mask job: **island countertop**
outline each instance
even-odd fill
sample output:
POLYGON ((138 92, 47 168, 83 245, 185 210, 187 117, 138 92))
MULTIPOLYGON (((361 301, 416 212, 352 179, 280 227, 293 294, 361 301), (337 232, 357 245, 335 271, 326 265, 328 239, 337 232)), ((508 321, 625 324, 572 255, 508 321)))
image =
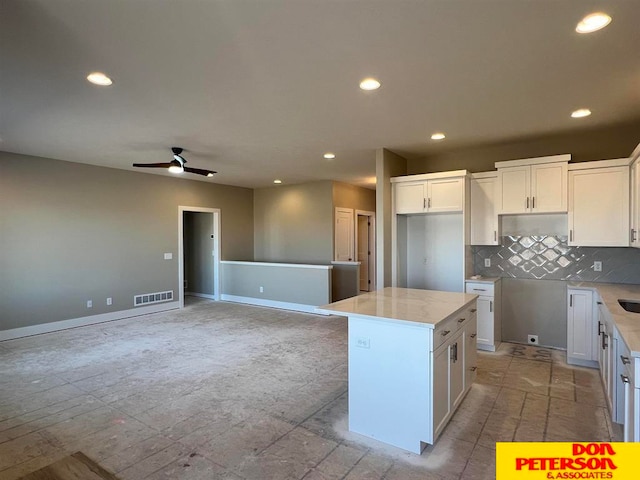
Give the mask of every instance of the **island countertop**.
POLYGON ((392 287, 388 287, 383 289, 349 298, 316 308, 317 313, 330 314, 337 314, 345 316, 355 315, 362 317, 394 321, 404 321, 418 323, 428 328, 434 328, 440 322, 463 308, 478 296, 474 294, 392 287))

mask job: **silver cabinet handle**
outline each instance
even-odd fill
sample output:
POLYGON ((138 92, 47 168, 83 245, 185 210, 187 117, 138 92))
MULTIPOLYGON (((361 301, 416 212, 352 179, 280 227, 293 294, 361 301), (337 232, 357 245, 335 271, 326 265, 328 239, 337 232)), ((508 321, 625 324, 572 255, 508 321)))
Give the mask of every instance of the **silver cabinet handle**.
POLYGON ((431 208, 431 198, 428 198, 427 207, 430 208, 431 208))
POLYGON ((457 322, 459 323, 459 324, 464 322, 465 320, 465 318, 460 318, 460 320, 459 318, 457 322))
POLYGON ((473 288, 474 291, 481 291, 483 292, 487 290, 485 289, 473 288))
POLYGON ((477 367, 475 366, 471 367, 470 368, 471 371, 476 371, 477 367))
POLYGON ((493 301, 490 301, 490 308, 489 310, 491 314, 493 311, 493 301))
POLYGON ((631 363, 629 357, 628 357, 621 355, 620 356, 621 360, 624 366, 625 365, 629 365, 631 363))
POLYGON ((571 230, 573 229, 569 230, 569 241, 573 241, 573 230, 571 230))
POLYGON ((532 197, 532 208, 535 209, 535 197, 532 197))
POLYGON ((636 240, 635 233, 636 235, 636 230, 632 228, 630 231, 630 240, 632 243, 636 240))
POLYGON ((478 310, 474 308, 475 309, 471 309, 470 312, 470 313, 474 313, 478 310))
POLYGON ((629 377, 625 375, 621 374, 620 376, 623 383, 630 383, 629 377))
POLYGON ((573 296, 574 295, 570 294, 569 299, 569 307, 573 307, 573 303, 572 300, 573 296))
POLYGON ((497 231, 494 230, 494 241, 497 241, 497 231))
POLYGON ((529 209, 529 197, 526 197, 526 209, 529 209))
POLYGON ((601 335, 603 333, 601 328, 602 326, 602 324, 599 320, 598 322, 598 335, 601 335))
POLYGON ((445 336, 449 334, 450 332, 450 330, 445 330, 440 334, 443 336, 445 336))
POLYGON ((470 338, 474 338, 478 335, 475 333, 474 333, 470 335, 470 338))

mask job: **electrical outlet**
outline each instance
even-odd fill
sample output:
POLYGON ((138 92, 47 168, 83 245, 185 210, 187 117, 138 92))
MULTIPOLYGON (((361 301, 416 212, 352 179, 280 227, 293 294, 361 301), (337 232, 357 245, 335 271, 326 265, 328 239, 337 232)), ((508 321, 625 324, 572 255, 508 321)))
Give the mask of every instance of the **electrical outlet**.
POLYGON ((264 287, 262 286, 259 287, 259 292, 262 293, 264 293, 264 287))
POLYGON ((355 340, 355 346, 361 348, 370 349, 370 338, 358 337, 355 340))
POLYGON ((490 258, 486 258, 485 260, 484 258, 484 266, 487 267, 491 267, 491 260, 490 258))
POLYGON ((87 308, 92 308, 92 300, 87 300, 87 303, 86 301, 87 308))
POLYGON ((533 345, 538 345, 538 336, 529 334, 528 337, 528 344, 533 345))
POLYGON ((107 306, 111 306, 112 304, 112 298, 110 297, 109 296, 106 300, 106 302, 107 306))
POLYGON ((602 270, 602 262, 600 261, 594 261, 593 266, 594 271, 599 272, 603 271, 602 270))

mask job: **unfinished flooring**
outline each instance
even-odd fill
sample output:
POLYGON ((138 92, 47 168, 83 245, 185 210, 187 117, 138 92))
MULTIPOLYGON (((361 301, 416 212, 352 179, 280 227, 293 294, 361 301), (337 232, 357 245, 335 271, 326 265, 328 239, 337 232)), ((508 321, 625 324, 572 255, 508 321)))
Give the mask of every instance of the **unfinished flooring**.
POLYGON ((347 432, 347 323, 345 318, 318 316, 193 299, 185 309, 134 318, 0 343, 0 479, 9 480, 26 475, 79 450, 124 480, 160 479, 307 480, 338 479, 493 479, 496 441, 618 441, 619 430, 610 423, 597 370, 567 366, 562 352, 550 351, 540 355, 506 343, 495 353, 479 353, 479 377, 440 439, 418 456, 347 432))

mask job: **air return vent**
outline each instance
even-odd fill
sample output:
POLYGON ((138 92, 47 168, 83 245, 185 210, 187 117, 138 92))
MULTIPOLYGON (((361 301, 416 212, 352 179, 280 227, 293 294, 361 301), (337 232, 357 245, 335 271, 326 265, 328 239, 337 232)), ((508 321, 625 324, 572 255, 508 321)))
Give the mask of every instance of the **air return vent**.
POLYGON ((140 306, 144 305, 169 301, 173 300, 173 291, 167 291, 163 292, 144 294, 134 296, 134 306, 140 306))

